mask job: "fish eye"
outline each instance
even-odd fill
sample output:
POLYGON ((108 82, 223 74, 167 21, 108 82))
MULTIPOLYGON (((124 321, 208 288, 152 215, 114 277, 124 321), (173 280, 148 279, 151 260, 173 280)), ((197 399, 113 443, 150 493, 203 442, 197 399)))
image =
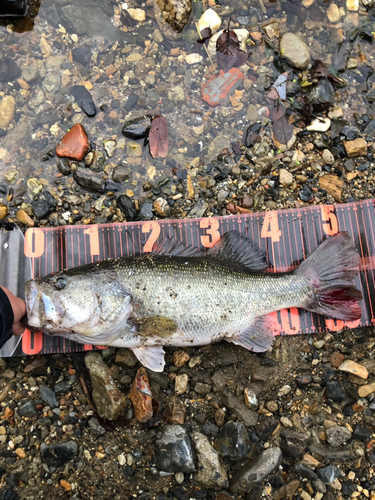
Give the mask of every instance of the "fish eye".
POLYGON ((61 290, 64 289, 67 284, 65 279, 62 277, 55 279, 54 285, 57 290, 61 290))

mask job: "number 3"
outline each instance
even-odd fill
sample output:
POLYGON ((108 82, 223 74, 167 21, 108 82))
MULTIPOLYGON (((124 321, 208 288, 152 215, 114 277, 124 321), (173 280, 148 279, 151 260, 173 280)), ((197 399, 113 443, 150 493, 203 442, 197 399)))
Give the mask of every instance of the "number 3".
POLYGON ((221 238, 219 230, 218 232, 219 225, 219 221, 214 218, 205 218, 200 221, 200 228, 205 228, 207 235, 201 236, 201 242, 203 246, 207 248, 211 248, 221 238))

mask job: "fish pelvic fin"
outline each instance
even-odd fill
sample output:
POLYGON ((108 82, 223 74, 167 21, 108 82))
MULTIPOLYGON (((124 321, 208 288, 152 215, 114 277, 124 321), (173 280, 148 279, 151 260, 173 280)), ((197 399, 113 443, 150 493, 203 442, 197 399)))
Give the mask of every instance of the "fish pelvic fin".
POLYGON ((255 352, 264 352, 270 350, 272 347, 275 336, 279 335, 280 329, 277 317, 274 313, 271 313, 266 315, 258 317, 251 325, 241 332, 234 336, 225 340, 241 346, 250 351, 255 352))
POLYGON ((155 372, 161 372, 164 370, 165 362, 165 357, 164 359, 165 352, 162 346, 154 346, 152 347, 139 347, 131 349, 137 358, 143 366, 155 372))
POLYGON ((345 321, 352 321, 362 318, 362 309, 359 302, 363 299, 361 292, 354 286, 353 281, 359 271, 359 255, 353 243, 351 236, 346 232, 340 232, 324 241, 298 268, 294 273, 305 276, 309 280, 311 288, 311 298, 308 303, 301 306, 309 311, 345 321))

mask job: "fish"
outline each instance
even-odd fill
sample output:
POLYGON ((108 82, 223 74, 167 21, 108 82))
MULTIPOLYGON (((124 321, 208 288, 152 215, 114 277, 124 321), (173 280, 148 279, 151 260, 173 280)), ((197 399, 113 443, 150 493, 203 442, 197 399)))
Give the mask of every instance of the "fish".
POLYGON ((25 287, 25 296, 28 327, 52 335, 62 336, 81 343, 130 348, 143 366, 157 372, 163 371, 165 364, 165 346, 189 347, 206 345, 224 340, 258 353, 270 350, 275 336, 279 331, 275 316, 269 313, 287 308, 297 307, 326 316, 346 321, 353 321, 362 317, 361 305, 362 293, 355 286, 354 280, 359 271, 359 255, 349 234, 343 231, 327 238, 293 271, 278 273, 267 271, 268 265, 266 257, 255 243, 235 230, 224 234, 212 248, 204 252, 194 247, 187 247, 174 238, 164 238, 151 254, 112 258, 54 273, 27 281, 25 287))

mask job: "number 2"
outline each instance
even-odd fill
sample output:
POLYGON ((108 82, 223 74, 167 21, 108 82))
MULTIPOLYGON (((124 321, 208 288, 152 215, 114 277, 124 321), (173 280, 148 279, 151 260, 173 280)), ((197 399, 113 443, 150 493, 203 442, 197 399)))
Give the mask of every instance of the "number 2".
POLYGON ((145 244, 143 248, 144 253, 152 252, 153 248, 154 245, 160 234, 160 226, 157 222, 153 221, 149 221, 151 222, 147 222, 142 225, 142 233, 147 233, 151 231, 151 233, 145 244))

